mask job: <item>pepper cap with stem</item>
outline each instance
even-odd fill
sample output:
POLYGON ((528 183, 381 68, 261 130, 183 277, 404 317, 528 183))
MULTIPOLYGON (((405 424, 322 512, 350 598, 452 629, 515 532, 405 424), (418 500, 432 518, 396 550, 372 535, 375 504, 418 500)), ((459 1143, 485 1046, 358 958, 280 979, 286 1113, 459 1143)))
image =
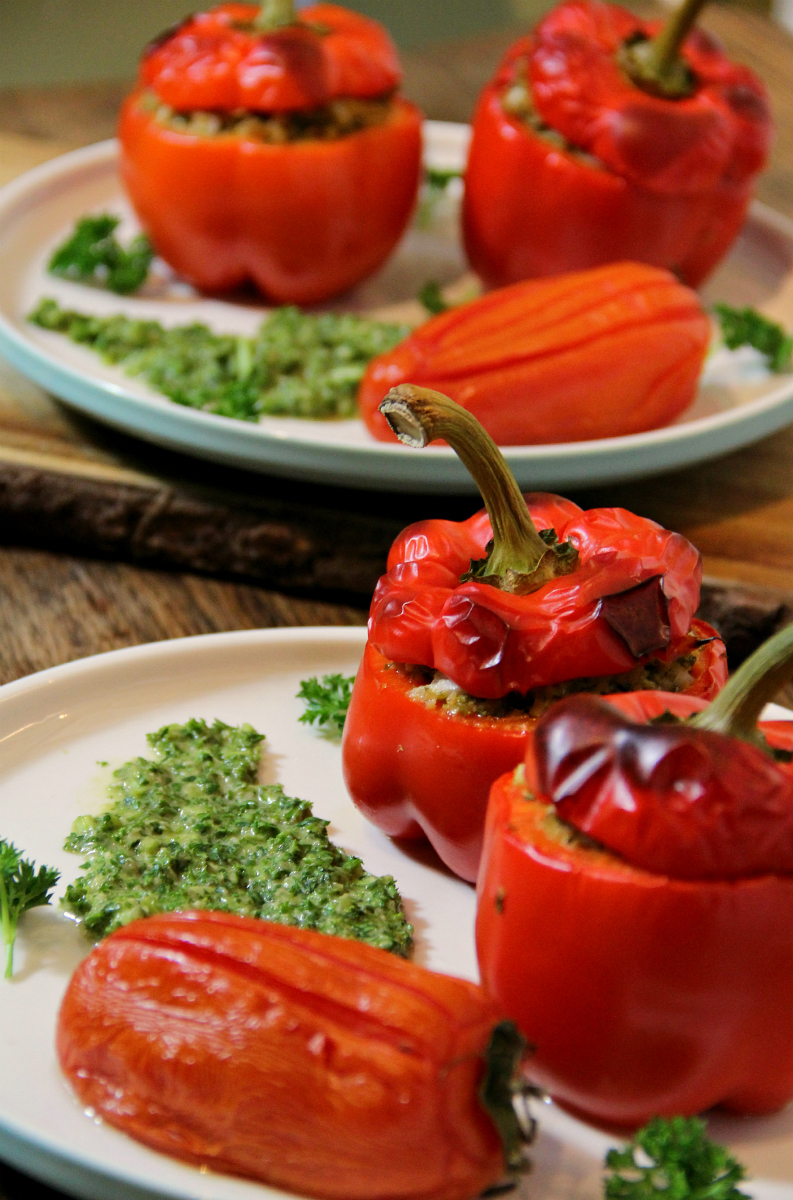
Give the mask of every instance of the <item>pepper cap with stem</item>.
POLYGON ((495 442, 471 413, 442 393, 409 384, 402 384, 390 390, 379 407, 398 439, 408 445, 420 448, 437 439, 445 439, 460 458, 478 486, 489 515, 493 534, 486 558, 474 561, 462 580, 474 579, 519 595, 535 591, 554 578, 571 573, 578 567, 578 552, 571 542, 558 543, 554 530, 537 531, 517 483, 495 442))
POLYGON ((744 662, 709 706, 689 719, 688 723, 701 729, 737 738, 767 749, 765 742, 756 724, 765 704, 773 700, 783 686, 793 678, 793 623, 786 626, 762 645, 744 662))
POLYGON ((297 24, 298 22, 294 0, 264 0, 257 15, 253 18, 253 27, 257 32, 266 33, 297 24))
POLYGON ((693 72, 680 53, 681 46, 707 0, 684 0, 679 8, 671 15, 657 35, 651 39, 641 35, 627 41, 619 53, 619 64, 636 86, 653 95, 672 100, 683 99, 692 94, 696 86, 696 79, 693 72))

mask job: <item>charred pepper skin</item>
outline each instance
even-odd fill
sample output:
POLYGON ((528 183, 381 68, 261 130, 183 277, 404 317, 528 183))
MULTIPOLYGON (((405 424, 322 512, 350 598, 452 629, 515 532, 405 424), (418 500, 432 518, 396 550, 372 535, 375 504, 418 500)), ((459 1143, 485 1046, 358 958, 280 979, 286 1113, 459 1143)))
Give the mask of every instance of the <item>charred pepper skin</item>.
MULTIPOLYGON (((597 1123, 634 1129, 654 1115, 695 1114, 717 1105, 742 1115, 777 1111, 793 1096, 793 951, 788 933, 793 915, 793 875, 768 874, 736 879, 679 879, 641 869, 607 851, 562 834, 547 797, 532 794, 520 770, 497 779, 491 792, 478 890, 476 939, 483 982, 538 1048, 531 1064, 531 1076, 567 1107, 597 1123)), ((608 702, 638 720, 659 716, 665 709, 683 717, 705 706, 695 698, 647 692, 611 698, 608 702)), ((760 724, 770 741, 790 750, 793 732, 774 722, 760 724)))
POLYGON ((201 1166, 329 1200, 468 1200, 504 1175, 504 1150, 495 1125, 478 1098, 488 1044, 501 1015, 495 1003, 475 984, 430 972, 361 943, 223 913, 167 914, 128 924, 101 943, 75 971, 59 1014, 57 1046, 61 1067, 81 1101, 113 1125, 155 1149, 201 1166))
MULTIPOLYGON (((479 869, 488 796, 491 785, 500 775, 515 768, 524 758, 527 740, 538 719, 519 713, 497 717, 463 715, 430 706, 409 695, 416 681, 387 660, 368 642, 356 677, 342 741, 342 762, 345 784, 354 803, 367 819, 392 837, 429 841, 445 865, 462 878, 474 883, 479 869)), ((725 682, 726 666, 723 644, 705 622, 693 621, 691 642, 700 641, 688 694, 711 699, 725 682)))
POLYGON ((248 29, 258 10, 255 6, 231 4, 194 17, 143 57, 138 87, 123 105, 119 127, 122 178, 135 210, 160 255, 182 276, 206 292, 223 292, 252 281, 271 302, 313 304, 345 291, 377 268, 393 250, 409 219, 418 189, 421 152, 421 113, 403 98, 392 97, 385 121, 331 140, 308 139, 274 145, 231 131, 205 136, 172 128, 144 98, 144 93, 178 111, 232 113, 241 109, 267 115, 311 110, 342 97, 387 99, 399 82, 400 70, 392 43, 378 23, 335 5, 317 4, 301 11, 301 24, 264 34, 248 29))
POLYGON ((755 181, 769 154, 772 126, 765 87, 751 71, 730 61, 712 37, 696 29, 685 41, 681 54, 695 76, 694 94, 680 100, 651 95, 633 84, 619 66, 619 51, 627 40, 655 35, 660 24, 643 22, 618 5, 571 0, 554 8, 539 24, 534 35, 516 41, 479 100, 467 170, 463 220, 465 246, 472 265, 489 286, 503 286, 521 279, 590 267, 627 257, 672 269, 690 286, 699 286, 726 253, 742 226, 755 181), (521 81, 529 88, 535 113, 534 126, 504 111, 502 99, 511 86, 521 81))
POLYGON ((583 510, 569 500, 545 492, 527 495, 526 502, 538 530, 554 529, 560 543, 570 539, 579 551, 579 563, 573 571, 526 595, 515 595, 474 579, 460 582, 472 561, 483 558, 493 530, 485 510, 460 523, 438 520, 423 521, 407 527, 392 545, 385 574, 377 584, 370 611, 369 639, 391 661, 421 665, 441 671, 472 696, 492 699, 575 678, 617 674, 631 670, 644 653, 669 645, 687 634, 700 599, 701 561, 697 550, 681 535, 664 529, 652 521, 617 508, 583 510), (605 599, 622 593, 655 579, 660 604, 666 611, 666 632, 654 646, 629 646, 608 620, 605 599))

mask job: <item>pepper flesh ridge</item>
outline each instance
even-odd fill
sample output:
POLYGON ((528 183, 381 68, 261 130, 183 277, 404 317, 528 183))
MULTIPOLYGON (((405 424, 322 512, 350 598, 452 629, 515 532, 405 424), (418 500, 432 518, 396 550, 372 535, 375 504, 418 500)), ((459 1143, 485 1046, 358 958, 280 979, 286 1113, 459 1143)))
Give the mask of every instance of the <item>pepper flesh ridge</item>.
POLYGON ((620 436, 666 425, 693 401, 710 337, 710 323, 695 294, 666 271, 638 263, 620 262, 593 270, 512 285, 442 314, 423 324, 393 350, 372 360, 359 389, 359 406, 369 432, 381 440, 396 440, 378 406, 390 388, 406 382, 439 390, 471 412, 499 445, 552 443, 620 436))
MULTIPOLYGON (((775 1112, 793 1097, 793 949, 789 934, 793 917, 793 877, 772 875, 729 881, 675 880, 635 868, 605 851, 565 841, 547 821, 552 807, 541 798, 528 800, 525 783, 514 772, 498 778, 491 791, 478 889, 476 939, 482 981, 537 1049, 530 1066, 532 1078, 564 1105, 595 1123, 635 1129, 654 1116, 693 1115, 717 1105, 742 1115, 775 1112)), ((635 698, 615 697, 612 703, 649 706, 655 715, 665 707, 682 714, 702 706, 688 697, 640 692, 635 698)))
POLYGON ((560 542, 571 539, 579 551, 579 567, 528 595, 513 595, 483 582, 458 582, 472 559, 482 559, 493 532, 485 510, 460 523, 430 519, 407 527, 391 546, 385 575, 378 582, 370 609, 369 636, 375 647, 389 660, 436 668, 474 697, 494 698, 574 678, 625 673, 638 661, 600 613, 600 600, 660 575, 668 609, 671 643, 687 634, 700 599, 701 561, 697 550, 682 536, 620 508, 582 510, 571 501, 546 493, 533 493, 525 498, 537 529, 554 528, 560 542))
MULTIPOLYGON (((528 738, 538 719, 521 713, 499 717, 468 716, 429 706, 410 695, 416 683, 389 663, 368 641, 355 681, 342 741, 342 765, 346 787, 355 805, 369 821, 392 837, 419 840, 427 838, 445 865, 465 880, 476 881, 480 861, 488 794, 493 781, 523 760, 528 738)), ((727 678, 723 643, 715 637, 697 649, 688 695, 702 697, 701 705, 715 696, 727 678)), ((691 639, 714 635, 709 626, 694 620, 691 639)), ((675 701, 680 698, 669 693, 647 692, 640 695, 659 696, 675 701)), ((607 697, 616 704, 622 697, 607 697)))
POLYGON ((491 999, 475 984, 430 972, 361 943, 223 913, 200 912, 162 915, 127 925, 102 942, 77 969, 66 992, 58 1021, 57 1046, 61 1067, 81 1100, 112 1124, 155 1149, 191 1162, 330 1200, 468 1200, 503 1175, 505 1154, 493 1123, 477 1099, 484 1052, 501 1013, 491 999))

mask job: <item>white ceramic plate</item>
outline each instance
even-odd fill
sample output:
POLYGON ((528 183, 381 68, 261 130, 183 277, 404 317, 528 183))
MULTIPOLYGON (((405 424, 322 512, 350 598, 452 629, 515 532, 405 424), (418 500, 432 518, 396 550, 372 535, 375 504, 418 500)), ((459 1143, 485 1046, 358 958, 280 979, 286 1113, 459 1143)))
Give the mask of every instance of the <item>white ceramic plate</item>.
MULTIPOLYGON (((62 870, 58 893, 78 874, 79 859, 61 848, 76 816, 99 810, 112 769, 135 755, 148 753, 144 733, 192 717, 250 723, 268 736, 261 777, 313 802, 315 814, 329 820, 332 839, 360 856, 370 872, 394 874, 416 932, 415 962, 472 979, 477 977, 473 938, 474 890, 439 867, 409 856, 359 815, 346 795, 341 776, 339 746, 297 721, 303 707, 295 696, 301 678, 333 671, 354 672, 366 633, 358 628, 316 628, 233 633, 170 641, 106 654, 46 671, 0 688, 0 835, 11 839, 31 857, 62 870)), ((54 907, 34 910, 23 918, 16 946, 14 978, 0 985, 0 1155, 21 1169, 75 1195, 93 1200, 177 1197, 181 1200, 250 1200, 263 1196, 288 1200, 283 1193, 231 1177, 205 1173, 155 1153, 84 1113, 59 1074, 53 1044, 56 1015, 69 975, 89 947, 76 927, 54 907)), ((600 1200, 602 1156, 612 1140, 549 1105, 541 1107, 542 1132, 534 1151, 535 1169, 518 1194, 526 1200, 600 1200)), ((712 1123, 714 1135, 730 1143, 756 1177, 750 1189, 759 1200, 793 1200, 793 1112, 746 1122, 722 1118, 712 1123)))
MULTIPOLYGON (((124 298, 49 277, 45 270, 48 257, 80 216, 92 211, 114 211, 124 218, 123 233, 137 229, 117 175, 115 142, 109 141, 68 154, 34 169, 0 190, 0 352, 33 380, 91 416, 156 443, 227 464, 320 482, 390 490, 473 491, 471 480, 451 449, 439 447, 416 451, 371 440, 360 421, 317 422, 267 417, 257 426, 176 405, 61 336, 29 325, 25 318, 43 295, 53 295, 64 305, 101 314, 120 311, 173 324, 199 319, 220 331, 251 333, 266 311, 257 305, 204 299, 165 273, 141 295, 124 298)), ((698 399, 672 426, 646 433, 591 442, 507 448, 506 454, 522 487, 563 488, 640 476, 706 459, 757 439, 793 421, 793 376, 768 376, 755 352, 721 353, 709 364, 698 399)), ((756 204, 740 241, 707 289, 707 298, 734 304, 760 304, 772 315, 793 326, 793 223, 756 204)), ((426 280, 452 281, 464 272, 465 262, 457 240, 455 207, 461 189, 455 187, 428 228, 412 228, 383 270, 334 306, 365 311, 412 299, 426 280)), ((442 122, 425 123, 425 159, 431 166, 463 167, 470 128, 442 122)))

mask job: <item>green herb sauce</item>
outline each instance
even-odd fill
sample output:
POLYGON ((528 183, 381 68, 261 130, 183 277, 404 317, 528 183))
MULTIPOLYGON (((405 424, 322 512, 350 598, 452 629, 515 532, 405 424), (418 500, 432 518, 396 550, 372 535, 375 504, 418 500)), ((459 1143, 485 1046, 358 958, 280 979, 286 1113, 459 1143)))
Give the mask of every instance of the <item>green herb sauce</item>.
POLYGON ((346 854, 328 839, 325 821, 313 816, 310 803, 286 796, 279 785, 261 786, 256 780, 263 737, 250 727, 192 720, 183 726, 169 725, 147 736, 155 758, 136 758, 116 770, 109 792, 111 803, 100 815, 78 817, 64 848, 84 856, 83 874, 67 888, 63 903, 97 939, 135 919, 156 913, 198 908, 225 911, 299 926, 358 940, 406 956, 413 940, 393 877, 367 875, 359 859, 346 854))
POLYGON ((265 415, 320 419, 355 417, 357 389, 370 360, 400 342, 409 332, 407 327, 376 322, 350 314, 307 315, 290 306, 274 310, 254 337, 216 334, 200 323, 166 329, 159 322, 122 316, 100 317, 61 308, 53 298, 43 298, 28 320, 92 349, 111 365, 123 365, 127 375, 137 376, 176 403, 240 420, 256 421, 265 415))

